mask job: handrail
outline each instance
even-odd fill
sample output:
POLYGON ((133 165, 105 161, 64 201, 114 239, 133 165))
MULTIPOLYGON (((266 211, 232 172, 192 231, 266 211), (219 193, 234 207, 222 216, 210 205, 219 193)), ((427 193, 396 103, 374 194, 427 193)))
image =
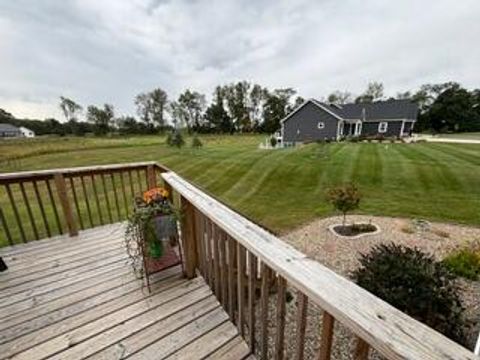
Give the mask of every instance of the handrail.
MULTIPOLYGON (((200 190, 173 172, 166 172, 161 174, 167 184, 195 209, 212 222, 213 226, 224 232, 239 244, 239 250, 243 248, 278 274, 279 279, 283 278, 294 287, 360 338, 357 348, 356 358, 367 358, 369 345, 389 359, 445 359, 471 360, 478 359, 473 353, 434 330, 410 317, 343 277, 303 254, 254 223, 246 219, 231 209, 200 190)), ((206 257, 207 261, 217 261, 217 255, 211 253, 210 240, 207 240, 206 257)), ((189 256, 202 268, 198 257, 202 255, 202 249, 197 246, 196 254, 189 256)), ((210 264, 205 266, 207 277, 214 277, 210 264)), ((242 296, 238 296, 238 305, 241 320, 242 296)), ((320 357, 326 359, 330 357, 328 348, 325 357, 320 357)), ((207 239, 213 230, 207 231, 207 239)), ((239 266, 245 260, 238 260, 239 266)), ((217 245, 213 244, 213 252, 217 245)), ((219 261, 224 261, 221 255, 219 261)), ((239 319, 242 330, 243 325, 239 319)), ((283 304, 281 299, 278 304, 283 304)))
POLYGON ((0 174, 0 245, 7 243, 14 245, 20 241, 24 242, 67 232, 74 237, 78 230, 123 220, 132 212, 133 198, 149 188, 156 186, 158 173, 168 171, 168 169, 152 161, 144 162, 39 170, 0 174))
POLYGON ((42 170, 25 171, 10 173, 0 173, 0 184, 12 183, 22 181, 26 181, 35 179, 40 180, 38 179, 52 178, 56 173, 61 173, 65 176, 70 175, 81 175, 86 174, 119 171, 127 169, 132 169, 144 168, 148 166, 153 166, 163 171, 169 171, 169 169, 153 161, 143 162, 113 164, 81 167, 65 168, 61 168, 42 170))

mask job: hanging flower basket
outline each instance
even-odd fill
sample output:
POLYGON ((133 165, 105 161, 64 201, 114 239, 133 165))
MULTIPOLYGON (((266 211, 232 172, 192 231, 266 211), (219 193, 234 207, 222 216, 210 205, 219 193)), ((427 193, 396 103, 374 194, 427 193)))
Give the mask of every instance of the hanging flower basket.
POLYGON ((146 275, 148 284, 148 275, 161 270, 181 263, 180 252, 176 249, 178 244, 178 232, 177 227, 178 213, 168 199, 168 191, 163 188, 155 188, 145 192, 142 198, 135 198, 135 204, 134 213, 129 219, 126 231, 126 244, 128 253, 135 271, 141 276, 146 275))

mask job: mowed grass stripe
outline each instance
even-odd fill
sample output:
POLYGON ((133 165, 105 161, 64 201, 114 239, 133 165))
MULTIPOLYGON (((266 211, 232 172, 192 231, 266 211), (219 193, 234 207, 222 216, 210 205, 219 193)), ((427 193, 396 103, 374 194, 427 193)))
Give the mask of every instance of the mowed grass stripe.
MULTIPOLYGON (((196 150, 189 147, 181 149, 171 148, 161 143, 137 147, 86 150, 42 155, 21 160, 14 170, 81 166, 101 164, 155 160, 167 166, 261 224, 277 232, 287 231, 319 216, 327 216, 335 213, 324 197, 325 189, 339 183, 355 181, 364 195, 359 211, 367 214, 415 217, 480 225, 479 205, 480 187, 480 145, 425 143, 421 144, 349 143, 311 144, 301 147, 269 151, 258 149, 258 144, 266 137, 250 136, 201 137, 205 147, 196 150)), ((14 224, 13 216, 4 192, 0 188, 0 202, 9 220, 9 224, 14 224)), ((31 236, 32 230, 29 225, 26 210, 19 201, 25 228, 31 236)), ((35 217, 39 219, 37 205, 33 201, 32 208, 35 217)), ((0 229, 0 244, 6 244, 5 236, 0 229)), ((96 206, 92 205, 96 226, 98 222, 96 206)), ((87 224, 85 206, 81 204, 81 212, 87 224)), ((39 231, 44 235, 45 229, 38 223, 39 231)), ((49 219, 54 214, 47 208, 49 219)))

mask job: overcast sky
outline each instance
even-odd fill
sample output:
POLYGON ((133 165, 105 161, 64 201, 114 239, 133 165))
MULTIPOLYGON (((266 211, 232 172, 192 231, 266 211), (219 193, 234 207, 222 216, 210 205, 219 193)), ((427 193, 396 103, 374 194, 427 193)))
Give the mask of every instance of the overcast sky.
POLYGON ((18 117, 44 118, 51 116, 62 119, 57 105, 59 95, 71 97, 82 105, 112 103, 119 114, 135 114, 133 99, 137 93, 157 87, 165 89, 171 98, 187 87, 210 95, 215 85, 245 79, 270 87, 294 87, 302 97, 321 97, 336 89, 360 93, 370 81, 382 81, 388 95, 415 88, 421 84, 454 80, 470 88, 480 87, 480 0, 348 1, 322 0, 306 1, 252 0, 248 1, 88 0, 69 1, 65 0, 0 0, 0 106, 18 117))

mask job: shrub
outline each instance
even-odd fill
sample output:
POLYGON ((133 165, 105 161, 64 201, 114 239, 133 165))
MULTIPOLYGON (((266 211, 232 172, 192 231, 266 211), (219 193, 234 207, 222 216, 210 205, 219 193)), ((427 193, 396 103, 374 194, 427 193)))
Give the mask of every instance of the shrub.
POLYGON ((190 145, 194 148, 199 148, 203 146, 203 144, 197 135, 194 135, 192 139, 192 144, 190 145))
POLYGON ((184 146, 185 144, 185 142, 181 133, 180 132, 175 130, 167 135, 167 141, 166 139, 167 145, 168 145, 172 147, 176 147, 180 148, 184 146))
POLYGON ((445 265, 450 271, 456 275, 472 280, 478 280, 480 277, 480 251, 477 251, 469 249, 463 249, 447 256, 443 261, 445 265))
POLYGON ((362 255, 360 259, 361 267, 353 273, 353 277, 357 284, 409 315, 442 333, 453 340, 465 344, 466 339, 465 332, 466 323, 462 315, 463 309, 460 299, 459 290, 454 281, 454 276, 442 263, 437 261, 431 256, 424 253, 418 249, 414 249, 398 245, 392 243, 387 245, 383 244, 374 247, 369 254, 362 255))
POLYGON ((275 137, 271 137, 270 139, 270 143, 272 147, 276 147, 277 143, 277 139, 275 137))
POLYGON ((345 226, 347 213, 358 208, 360 202, 361 196, 355 184, 351 183, 337 186, 328 190, 326 195, 327 201, 331 203, 338 211, 342 212, 343 216, 343 226, 345 226))

